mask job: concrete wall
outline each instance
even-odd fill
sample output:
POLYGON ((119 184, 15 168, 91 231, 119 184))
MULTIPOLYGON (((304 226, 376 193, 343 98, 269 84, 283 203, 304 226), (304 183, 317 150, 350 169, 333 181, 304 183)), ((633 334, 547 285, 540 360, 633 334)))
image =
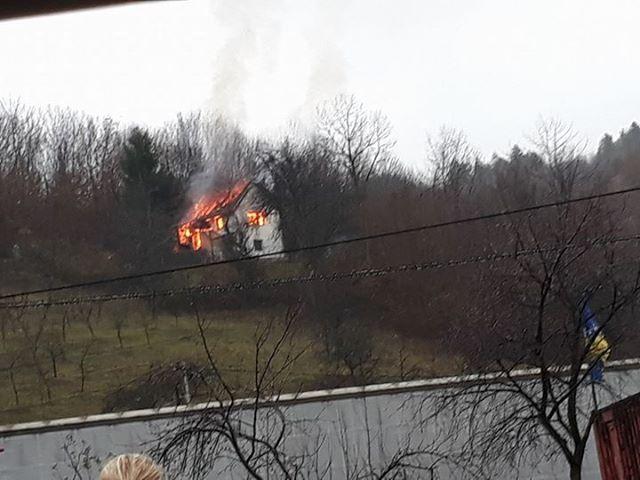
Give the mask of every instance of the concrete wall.
MULTIPOLYGON (((331 458, 332 479, 348 478, 348 473, 364 465, 366 457, 376 463, 385 464, 408 438, 419 441, 438 435, 437 426, 428 420, 428 406, 424 408, 434 391, 450 389, 458 380, 453 378, 314 392, 282 398, 283 412, 289 420, 305 427, 294 428, 286 440, 291 452, 309 447, 310 438, 323 439, 319 455, 325 464, 331 458), (319 434, 314 437, 309 435, 308 427, 319 434)), ((0 479, 23 480, 76 479, 97 478, 98 463, 117 453, 146 450, 159 433, 183 420, 186 408, 92 416, 82 419, 70 419, 44 423, 23 424, 0 428, 0 472, 0 479), (83 451, 89 460, 89 470, 80 469, 80 477, 69 468, 73 458, 79 458, 83 451)), ((605 377, 614 394, 608 402, 640 391, 640 360, 610 366, 605 377)), ((518 478, 544 480, 569 477, 561 460, 534 459, 527 467, 520 470, 518 478)), ((583 478, 587 480, 600 479, 596 449, 591 441, 586 457, 583 478)), ((228 463, 221 463, 208 478, 223 479, 247 478, 240 469, 228 468, 228 463)), ((437 478, 460 478, 459 472, 442 467, 437 478)), ((513 479, 513 472, 496 473, 495 478, 513 479)), ((492 406, 486 405, 487 415, 492 406)))

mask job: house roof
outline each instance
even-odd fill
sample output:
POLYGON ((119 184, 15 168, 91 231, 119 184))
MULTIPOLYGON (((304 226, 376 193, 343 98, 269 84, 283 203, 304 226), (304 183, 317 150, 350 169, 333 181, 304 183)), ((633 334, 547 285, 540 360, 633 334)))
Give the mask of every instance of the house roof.
POLYGON ((211 218, 218 215, 227 216, 236 210, 251 189, 254 183, 243 180, 236 183, 233 187, 219 191, 213 194, 203 196, 200 200, 193 205, 181 223, 195 224, 211 218))

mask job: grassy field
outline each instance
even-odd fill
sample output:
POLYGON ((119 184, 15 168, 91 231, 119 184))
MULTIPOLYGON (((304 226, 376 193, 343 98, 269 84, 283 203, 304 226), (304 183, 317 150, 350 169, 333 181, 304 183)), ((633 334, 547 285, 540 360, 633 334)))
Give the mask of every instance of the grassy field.
MULTIPOLYGON (((87 415, 103 412, 105 395, 149 371, 153 367, 183 360, 206 366, 206 357, 195 319, 189 315, 157 315, 154 322, 147 325, 149 344, 144 326, 149 311, 125 309, 105 308, 98 316, 94 311, 91 321, 92 334, 85 320, 86 312, 71 318, 65 325, 65 340, 61 339, 63 312, 36 312, 18 319, 3 317, 4 338, 0 355, 0 424, 87 415), (56 365, 57 375, 54 379, 51 351, 57 352, 56 365), (47 396, 43 375, 50 387, 51 401, 47 396), (118 324, 121 328, 122 347, 116 333, 118 324), (85 384, 82 390, 82 367, 85 372, 85 384)), ((267 319, 284 317, 281 309, 265 310, 219 311, 206 314, 207 322, 206 337, 225 378, 241 396, 250 394, 254 369, 256 332, 267 319)), ((388 381, 408 374, 414 377, 424 377, 453 372, 452 362, 436 360, 437 355, 427 343, 408 340, 377 328, 369 332, 373 339, 373 371, 366 381, 388 381)), ((318 332, 311 326, 300 325, 292 341, 305 352, 290 370, 282 390, 290 391, 328 387, 353 383, 354 379, 347 376, 346 369, 336 369, 335 364, 327 360, 318 332)))

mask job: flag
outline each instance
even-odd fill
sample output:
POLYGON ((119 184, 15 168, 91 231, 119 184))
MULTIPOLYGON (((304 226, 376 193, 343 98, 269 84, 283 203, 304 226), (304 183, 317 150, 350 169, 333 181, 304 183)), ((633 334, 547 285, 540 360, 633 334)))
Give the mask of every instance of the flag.
POLYGON ((587 360, 594 362, 590 374, 592 381, 600 383, 604 381, 604 363, 608 358, 610 354, 610 348, 609 344, 600 328, 600 326, 594 313, 585 299, 582 310, 582 319, 585 338, 585 342, 590 344, 589 350, 587 354, 587 360))

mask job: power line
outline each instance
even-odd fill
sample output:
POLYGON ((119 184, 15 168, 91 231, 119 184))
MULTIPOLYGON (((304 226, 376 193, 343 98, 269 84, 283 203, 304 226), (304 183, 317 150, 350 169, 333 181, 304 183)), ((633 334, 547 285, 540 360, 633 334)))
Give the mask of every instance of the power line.
POLYGON ((85 282, 62 285, 55 287, 44 288, 0 295, 0 300, 36 294, 50 293, 73 289, 89 287, 158 276, 187 271, 260 259, 304 252, 361 242, 414 233, 451 226, 493 219, 504 216, 508 216, 599 199, 627 194, 640 191, 640 186, 625 189, 573 198, 565 200, 540 204, 516 209, 510 209, 497 212, 454 220, 423 225, 419 226, 333 241, 289 249, 283 249, 279 251, 246 256, 240 258, 216 261, 199 264, 114 277, 85 282))
POLYGON ((248 283, 238 282, 171 289, 144 291, 134 291, 117 294, 104 294, 88 296, 70 297, 57 300, 41 300, 28 302, 0 303, 0 309, 25 309, 44 308, 92 303, 104 303, 114 301, 152 299, 183 295, 188 296, 222 294, 236 291, 253 290, 263 288, 273 288, 297 284, 303 284, 321 282, 331 282, 349 279, 359 279, 405 273, 439 269, 525 257, 535 255, 543 255, 564 250, 573 250, 581 248, 592 247, 600 248, 609 245, 636 241, 640 241, 640 234, 631 236, 608 238, 594 238, 575 243, 556 246, 541 247, 460 258, 419 263, 409 263, 377 268, 366 268, 344 272, 314 273, 303 275, 260 280, 248 283))

